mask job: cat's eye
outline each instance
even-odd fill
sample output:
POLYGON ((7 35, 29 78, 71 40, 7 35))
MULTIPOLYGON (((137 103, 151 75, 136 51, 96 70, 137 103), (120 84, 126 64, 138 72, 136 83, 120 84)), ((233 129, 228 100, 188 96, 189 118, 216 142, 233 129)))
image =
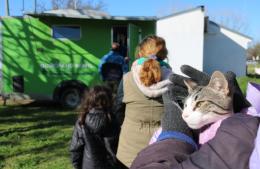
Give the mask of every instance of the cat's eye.
POLYGON ((198 102, 196 105, 197 109, 198 108, 202 106, 202 102, 198 102))

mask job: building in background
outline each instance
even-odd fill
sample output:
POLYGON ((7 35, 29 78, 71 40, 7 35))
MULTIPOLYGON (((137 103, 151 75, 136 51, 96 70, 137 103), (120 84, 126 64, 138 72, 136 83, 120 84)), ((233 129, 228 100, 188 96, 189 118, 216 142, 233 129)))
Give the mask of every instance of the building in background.
POLYGON ((157 22, 157 34, 165 38, 167 43, 167 47, 169 50, 169 62, 173 69, 177 73, 181 73, 179 67, 185 63, 210 74, 216 70, 219 70, 224 72, 229 71, 235 72, 238 76, 242 76, 246 75, 246 51, 249 43, 252 39, 247 36, 211 21, 209 19, 205 14, 204 6, 202 6, 161 18, 157 22))

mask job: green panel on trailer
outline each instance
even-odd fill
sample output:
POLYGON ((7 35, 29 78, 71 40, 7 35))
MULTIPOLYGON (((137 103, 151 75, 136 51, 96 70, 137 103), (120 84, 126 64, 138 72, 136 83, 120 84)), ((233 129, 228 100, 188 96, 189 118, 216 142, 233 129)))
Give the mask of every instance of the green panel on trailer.
POLYGON ((34 39, 30 30, 30 23, 28 19, 6 18, 2 20, 3 33, 2 31, 3 41, 3 75, 4 91, 8 93, 12 93, 12 77, 18 75, 25 74, 30 80, 30 77, 33 77, 34 66, 32 63, 32 59, 34 55, 34 47, 31 45, 34 39))
POLYGON ((103 56, 110 49, 111 35, 111 28, 105 23, 95 20, 69 19, 71 18, 41 18, 40 21, 48 27, 49 31, 48 35, 51 40, 45 41, 37 40, 42 43, 38 45, 44 48, 45 52, 58 53, 72 53, 79 54, 84 53, 87 51, 99 57, 103 56), (80 26, 81 32, 81 36, 80 40, 61 40, 53 39, 51 30, 52 26, 58 26, 56 25, 67 26, 80 26))
POLYGON ((53 39, 51 36, 51 28, 37 19, 30 18, 22 19, 17 19, 11 18, 3 20, 3 35, 4 39, 3 44, 4 56, 3 71, 5 82, 4 89, 7 93, 11 93, 13 91, 12 86, 12 77, 15 76, 20 75, 24 77, 24 92, 30 95, 46 95, 51 96, 56 86, 62 81, 66 80, 77 79, 83 82, 88 86, 99 81, 99 76, 97 71, 97 67, 99 62, 99 58, 93 54, 72 41, 70 40, 64 40, 53 39))
MULTIPOLYGON (((51 99, 55 87, 61 82, 65 80, 78 80, 89 86, 100 83, 100 78, 97 69, 101 57, 107 53, 111 47, 111 28, 116 25, 128 26, 130 23, 135 25, 142 30, 142 37, 155 33, 155 21, 129 21, 125 20, 121 21, 115 20, 72 19, 72 18, 45 17, 37 18, 30 17, 22 18, 13 18, 9 17, 2 19, 3 61, 3 74, 4 92, 9 93, 13 93, 13 84, 12 80, 13 76, 23 76, 24 80, 24 93, 33 96, 46 96, 51 99), (52 36, 52 27, 57 25, 68 26, 80 26, 81 36, 80 40, 58 39, 54 39, 52 36)), ((135 48, 134 44, 129 52, 133 55, 135 48)), ((135 40, 137 37, 133 37, 135 40)))

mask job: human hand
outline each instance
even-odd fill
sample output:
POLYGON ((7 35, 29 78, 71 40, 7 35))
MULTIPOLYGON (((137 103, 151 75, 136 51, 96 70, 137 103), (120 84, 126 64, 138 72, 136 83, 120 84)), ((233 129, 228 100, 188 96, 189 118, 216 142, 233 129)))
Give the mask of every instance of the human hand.
POLYGON ((169 85, 169 91, 163 94, 164 109, 164 113, 162 117, 161 124, 163 132, 164 131, 176 131, 180 132, 185 133, 190 136, 192 136, 191 130, 190 129, 182 118, 182 111, 181 107, 177 104, 172 96, 172 92, 174 87, 175 86, 169 85))
POLYGON ((182 117, 182 109, 176 101, 176 99, 173 92, 175 87, 171 84, 168 86, 169 90, 165 93, 163 95, 164 109, 164 113, 161 120, 162 131, 157 140, 162 140, 171 138, 181 140, 185 142, 187 142, 195 146, 196 148, 196 144, 193 140, 197 141, 197 133, 196 133, 191 129, 188 126, 182 117))

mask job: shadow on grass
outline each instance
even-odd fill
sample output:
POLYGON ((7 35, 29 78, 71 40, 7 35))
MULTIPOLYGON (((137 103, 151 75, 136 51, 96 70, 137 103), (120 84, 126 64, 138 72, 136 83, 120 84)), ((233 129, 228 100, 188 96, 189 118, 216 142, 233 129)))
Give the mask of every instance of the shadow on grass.
POLYGON ((34 125, 25 127, 19 127, 11 128, 4 130, 0 130, 0 135, 2 136, 6 136, 13 133, 20 132, 28 132, 28 131, 40 129, 54 127, 52 126, 58 127, 56 126, 61 126, 65 127, 74 125, 74 124, 76 120, 77 116, 73 114, 69 114, 69 115, 62 116, 62 117, 58 119, 56 118, 60 117, 59 115, 46 117, 46 120, 50 120, 51 119, 53 121, 41 122, 45 119, 41 118, 40 121, 38 117, 27 119, 11 119, 3 120, 5 119, 0 119, 0 123, 7 123, 5 124, 12 123, 16 123, 31 122, 35 122, 39 121, 39 124, 34 125))
POLYGON ((253 78, 260 78, 260 75, 256 74, 247 74, 248 77, 253 78))
POLYGON ((0 147, 4 148, 4 151, 0 151, 0 168, 10 164, 5 160, 10 159, 14 160, 14 163, 19 163, 19 160, 25 158, 25 162, 27 165, 27 158, 38 164, 39 162, 48 162, 51 158, 56 159, 61 157, 65 157, 67 163, 69 163, 69 142, 71 138, 72 129, 78 116, 76 110, 67 109, 63 108, 59 105, 53 102, 40 102, 36 101, 28 104, 18 105, 0 106, 0 147))
POLYGON ((0 155, 0 168, 4 168, 5 163, 4 158, 5 160, 4 156, 0 155))
POLYGON ((35 113, 37 113, 40 111, 74 111, 76 110, 64 108, 58 104, 54 102, 50 101, 34 101, 24 104, 10 105, 4 106, 0 106, 0 117, 4 117, 6 116, 10 117, 11 116, 22 115, 26 115, 30 116, 35 113), (26 111, 28 112, 25 112, 26 111))
MULTIPOLYGON (((42 131, 36 131, 25 135, 25 136, 28 140, 29 138, 33 141, 35 145, 34 146, 24 147, 21 149, 17 149, 17 151, 9 154, 7 154, 3 157, 2 155, 2 158, 7 158, 21 156, 19 155, 32 154, 30 155, 42 153, 45 154, 45 153, 50 154, 57 157, 62 156, 62 155, 67 156, 69 150, 69 142, 71 138, 71 136, 64 137, 60 136, 58 138, 53 135, 55 135, 61 131, 57 129, 52 129, 54 130, 42 131), (37 144, 37 142, 46 142, 42 144, 37 144), (62 150, 62 152, 66 151, 67 153, 61 153, 62 150)), ((7 145, 10 145, 11 142, 5 141, 3 145, 2 145, 2 141, 1 144, 2 146, 7 145)), ((16 141, 16 143, 11 146, 19 146, 16 141)), ((46 159, 49 159, 49 156, 47 156, 46 159)), ((43 159, 42 159, 40 160, 45 160, 43 159)))
POLYGON ((0 130, 0 135, 8 135, 17 132, 26 132, 32 130, 45 128, 49 128, 53 126, 72 126, 75 122, 77 117, 77 113, 73 110, 66 109, 62 108, 58 105, 52 102, 34 102, 29 104, 16 106, 9 106, 1 107, 0 110, 1 110, 0 115, 0 124, 5 125, 10 125, 10 128, 8 128, 0 130), (24 124, 29 123, 33 123, 34 125, 27 126, 29 125, 27 124, 25 128, 22 126, 23 122, 24 124), (20 124, 19 127, 12 127, 11 128, 12 124, 17 124, 15 123, 20 124))
MULTIPOLYGON (((11 137, 10 134, 13 134, 18 136, 23 135, 34 138, 39 138, 44 137, 52 139, 52 135, 59 132, 59 128, 63 129, 64 128, 72 128, 77 118, 77 114, 75 110, 61 108, 58 104, 51 102, 33 102, 28 104, 15 106, 0 106, 0 123, 1 127, 0 131, 0 135, 2 138, 6 137, 7 138, 11 137)), ((11 141, 6 141, 2 140, 0 143, 2 146, 10 144, 14 146, 19 146, 19 143, 11 141)), ((64 140, 60 140, 61 143, 64 140)), ((50 147, 50 151, 53 147, 50 147)))

